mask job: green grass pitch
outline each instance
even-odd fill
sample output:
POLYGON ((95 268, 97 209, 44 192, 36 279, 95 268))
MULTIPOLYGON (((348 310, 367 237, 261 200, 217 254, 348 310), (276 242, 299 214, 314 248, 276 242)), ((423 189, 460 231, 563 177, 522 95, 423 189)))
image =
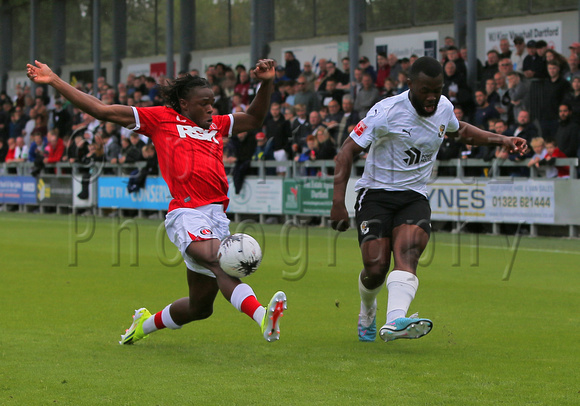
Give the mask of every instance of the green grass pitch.
MULTIPOLYGON (((118 346, 120 335, 129 326, 133 309, 145 306, 154 312, 187 293, 184 265, 166 266, 177 251, 160 230, 161 221, 96 219, 93 227, 89 217, 0 213, 0 405, 379 405, 580 405, 580 266, 579 240, 536 238, 522 238, 510 269, 514 237, 460 235, 434 233, 419 270, 420 287, 410 310, 433 320, 435 329, 424 339, 389 342, 359 343, 355 332, 359 305, 357 278, 361 265, 355 231, 349 231, 337 237, 329 229, 259 226, 245 229, 262 243, 265 257, 259 270, 247 279, 264 304, 279 288, 288 294, 288 309, 281 322, 281 341, 265 343, 256 324, 218 296, 213 316, 177 331, 161 331, 132 346, 118 346)), ((379 294, 378 326, 385 322, 386 288, 379 294)), ((233 233, 245 225, 231 224, 233 233)))

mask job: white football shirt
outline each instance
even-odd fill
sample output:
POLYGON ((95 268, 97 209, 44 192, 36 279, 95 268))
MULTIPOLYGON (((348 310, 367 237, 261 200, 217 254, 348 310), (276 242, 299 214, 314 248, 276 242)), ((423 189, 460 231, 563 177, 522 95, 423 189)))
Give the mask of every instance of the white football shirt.
POLYGON ((373 106, 349 135, 362 148, 370 147, 363 174, 355 186, 356 192, 364 188, 397 191, 413 190, 427 196, 427 186, 437 154, 445 133, 458 131, 459 123, 454 114, 452 104, 445 96, 441 96, 435 114, 429 117, 419 116, 409 99, 409 90, 398 95, 382 100, 373 106))

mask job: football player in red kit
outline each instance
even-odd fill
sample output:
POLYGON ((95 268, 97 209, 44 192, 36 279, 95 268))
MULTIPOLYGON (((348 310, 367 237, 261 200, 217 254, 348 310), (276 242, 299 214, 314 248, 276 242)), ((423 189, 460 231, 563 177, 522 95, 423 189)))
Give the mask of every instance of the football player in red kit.
POLYGON ((222 158, 223 152, 222 138, 260 127, 268 111, 275 73, 273 60, 259 60, 254 71, 255 77, 261 81, 261 86, 246 112, 212 117, 214 97, 210 84, 204 78, 188 75, 176 79, 160 89, 166 106, 134 107, 123 105, 106 105, 96 98, 76 89, 61 79, 44 63, 27 64, 27 75, 34 83, 50 85, 80 109, 100 120, 113 122, 149 137, 156 148, 161 173, 172 195, 165 224, 168 235, 180 250, 187 266, 189 296, 177 300, 153 315, 145 308, 136 310, 132 324, 121 339, 120 344, 131 344, 162 328, 178 329, 190 322, 207 318, 212 314, 214 301, 218 291, 237 309, 255 320, 267 342, 279 339, 279 321, 286 306, 286 295, 278 291, 265 308, 260 304, 250 286, 227 274, 220 268, 217 253, 220 241, 229 235, 229 221, 224 212, 229 202, 227 195, 228 185, 222 158))

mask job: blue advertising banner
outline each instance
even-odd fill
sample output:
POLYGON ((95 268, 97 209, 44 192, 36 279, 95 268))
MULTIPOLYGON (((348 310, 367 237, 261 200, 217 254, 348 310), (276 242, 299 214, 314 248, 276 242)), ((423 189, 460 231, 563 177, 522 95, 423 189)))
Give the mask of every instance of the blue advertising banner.
POLYGON ((121 208, 134 209, 157 210, 167 210, 172 197, 166 184, 161 177, 151 177, 147 178, 145 187, 136 193, 129 193, 127 190, 128 177, 99 177, 98 182, 98 206, 102 208, 121 208))
POLYGON ((0 176, 0 203, 15 204, 37 204, 36 187, 36 179, 31 176, 0 176))

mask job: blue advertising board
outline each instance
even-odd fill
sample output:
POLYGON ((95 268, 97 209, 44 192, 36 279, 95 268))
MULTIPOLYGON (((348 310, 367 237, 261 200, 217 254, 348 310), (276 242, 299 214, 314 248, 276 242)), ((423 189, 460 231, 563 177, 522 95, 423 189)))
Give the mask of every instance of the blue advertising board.
POLYGON ((15 204, 37 204, 36 185, 36 179, 31 176, 0 176, 0 203, 15 204))
POLYGON ((98 182, 98 206, 102 208, 119 208, 134 209, 157 210, 167 210, 172 197, 166 184, 161 177, 151 177, 147 178, 145 187, 136 193, 129 193, 127 189, 128 177, 99 177, 98 182))

